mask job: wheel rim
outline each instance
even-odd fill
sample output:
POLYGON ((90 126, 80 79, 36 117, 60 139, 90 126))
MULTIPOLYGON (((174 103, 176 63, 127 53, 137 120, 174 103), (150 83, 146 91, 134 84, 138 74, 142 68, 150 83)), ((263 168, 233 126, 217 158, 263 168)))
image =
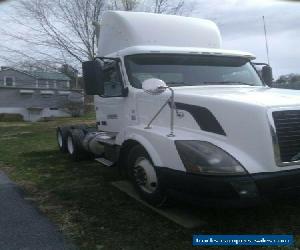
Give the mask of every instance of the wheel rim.
POLYGON ((68 136, 67 142, 68 152, 71 154, 75 153, 74 152, 74 148, 73 141, 71 136, 68 136))
POLYGON ((63 144, 63 141, 62 136, 60 131, 58 131, 57 136, 58 143, 60 148, 62 148, 63 144))
POLYGON ((152 193, 156 191, 158 184, 156 173, 154 168, 151 162, 147 159, 143 157, 139 157, 141 158, 138 158, 135 164, 133 169, 133 173, 135 180, 137 184, 144 192, 148 193, 152 193))

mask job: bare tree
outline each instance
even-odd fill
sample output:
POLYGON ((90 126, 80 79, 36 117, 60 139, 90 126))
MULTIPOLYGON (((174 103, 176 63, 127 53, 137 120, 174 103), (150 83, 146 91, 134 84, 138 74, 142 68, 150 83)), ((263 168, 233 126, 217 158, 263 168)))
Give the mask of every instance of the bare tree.
POLYGON ((111 7, 111 9, 120 10, 128 11, 132 11, 136 9, 140 3, 140 1, 138 0, 115 0, 110 3, 111 7))
POLYGON ((154 0, 154 7, 153 12, 156 13, 161 13, 176 14, 180 14, 180 12, 182 9, 185 3, 185 1, 184 0, 172 1, 171 2, 168 0, 154 0))
POLYGON ((85 58, 93 58, 96 47, 96 36, 93 28, 91 24, 95 21, 99 22, 103 10, 104 4, 103 0, 74 0, 70 1, 66 0, 54 0, 50 1, 44 0, 21 0, 20 4, 24 15, 28 17, 38 25, 34 28, 30 27, 33 32, 39 39, 36 42, 36 36, 34 38, 33 44, 39 45, 39 44, 51 47, 61 53, 66 54, 81 62, 85 58))
MULTIPOLYGON (((1 29, 2 36, 5 35, 10 40, 16 41, 13 43, 2 43, 2 50, 7 51, 0 56, 9 54, 14 55, 14 61, 17 55, 24 60, 30 61, 37 60, 45 62, 49 61, 59 64, 69 64, 73 66, 78 67, 82 61, 94 58, 97 47, 97 34, 92 23, 101 23, 101 18, 104 11, 109 10, 123 10, 130 11, 143 10, 158 13, 181 14, 184 4, 184 0, 146 0, 142 2, 141 0, 71 0, 19 0, 14 8, 17 10, 17 15, 12 17, 12 23, 19 26, 19 32, 1 29)), ((12 58, 6 57, 7 62, 12 58)))
POLYGON ((84 60, 93 58, 96 50, 97 44, 95 31, 92 25, 93 21, 99 22, 101 18, 102 13, 105 9, 105 5, 104 0, 54 0, 50 1, 44 0, 21 0, 16 4, 17 16, 12 17, 15 24, 19 25, 18 33, 7 30, 2 30, 2 34, 24 45, 30 45, 30 47, 23 46, 19 50, 15 43, 11 46, 2 47, 12 54, 17 54, 21 57, 31 61, 34 58, 46 58, 49 60, 61 63, 72 61, 78 64, 84 60))
POLYGON ((56 63, 51 60, 45 60, 31 59, 33 60, 27 59, 22 59, 24 60, 19 60, 9 64, 10 68, 11 67, 26 71, 59 71, 60 67, 61 69, 61 64, 56 63))

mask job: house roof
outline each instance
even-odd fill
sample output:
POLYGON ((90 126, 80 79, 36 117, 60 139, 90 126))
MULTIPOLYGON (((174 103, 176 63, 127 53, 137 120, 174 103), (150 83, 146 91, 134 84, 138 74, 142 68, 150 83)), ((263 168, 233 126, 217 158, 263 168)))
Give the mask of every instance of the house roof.
POLYGON ((16 71, 30 76, 32 77, 36 77, 33 75, 29 73, 31 72, 28 72, 24 71, 9 67, 4 67, 6 68, 1 67, 0 72, 10 70, 16 71))
POLYGON ((72 80, 68 76, 62 73, 58 72, 53 72, 35 71, 29 71, 19 70, 14 68, 6 67, 5 69, 1 69, 0 71, 11 70, 17 71, 22 73, 25 74, 29 75, 37 79, 46 80, 58 80, 67 81, 72 80))

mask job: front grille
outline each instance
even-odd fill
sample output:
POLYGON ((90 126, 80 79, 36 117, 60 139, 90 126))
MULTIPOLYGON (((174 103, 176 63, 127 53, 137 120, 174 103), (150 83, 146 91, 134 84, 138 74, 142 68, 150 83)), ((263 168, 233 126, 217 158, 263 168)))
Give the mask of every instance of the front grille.
POLYGON ((276 129, 276 130, 280 153, 280 157, 282 162, 294 162, 300 160, 299 154, 300 156, 300 110, 287 110, 285 111, 276 111, 272 113, 276 129))

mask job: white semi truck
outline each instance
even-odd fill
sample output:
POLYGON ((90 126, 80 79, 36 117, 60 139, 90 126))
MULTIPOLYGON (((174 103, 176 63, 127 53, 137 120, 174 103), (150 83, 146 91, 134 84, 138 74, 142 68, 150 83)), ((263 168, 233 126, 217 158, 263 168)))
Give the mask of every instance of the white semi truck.
POLYGON ((268 65, 263 66, 260 75, 252 62, 256 56, 245 52, 221 49, 221 37, 218 27, 211 21, 195 18, 156 14, 112 11, 104 14, 101 27, 97 57, 93 61, 83 62, 83 72, 86 93, 94 96, 97 122, 96 129, 83 126, 58 127, 57 132, 58 143, 61 150, 68 153, 77 160, 87 157, 94 157, 103 164, 109 166, 117 166, 130 179, 142 198, 153 205, 160 206, 170 197, 187 199, 195 203, 208 204, 222 203, 253 204, 261 200, 300 195, 300 91, 271 88, 272 70, 268 65))

